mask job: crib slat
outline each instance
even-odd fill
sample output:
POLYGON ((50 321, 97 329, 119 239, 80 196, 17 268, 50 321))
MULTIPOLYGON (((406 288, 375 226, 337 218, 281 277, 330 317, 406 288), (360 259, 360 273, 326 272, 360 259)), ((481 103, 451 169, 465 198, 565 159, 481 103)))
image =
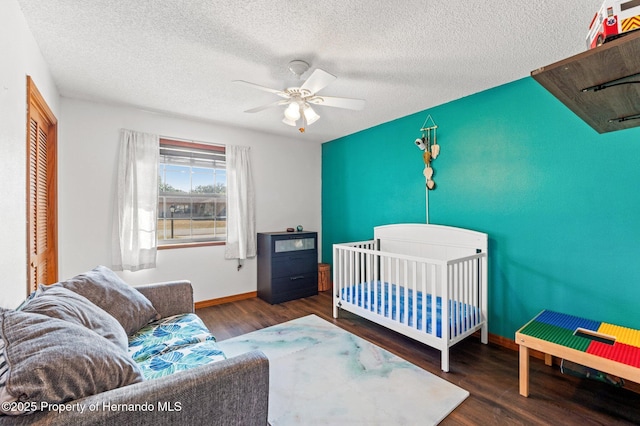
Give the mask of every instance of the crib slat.
POLYGON ((464 263, 465 274, 464 297, 464 308, 463 319, 464 317, 463 326, 464 324, 463 331, 469 329, 471 325, 470 319, 471 317, 469 309, 470 303, 470 297, 469 297, 472 284, 470 273, 471 260, 464 263))
POLYGON ((400 271, 399 267, 399 263, 400 259, 399 258, 395 258, 394 266, 395 270, 395 281, 394 287, 395 285, 395 304, 396 308, 395 313, 395 320, 400 323, 400 289, 398 288, 400 280, 399 271, 400 271))
POLYGON ((458 302, 458 319, 459 317, 458 326, 458 331, 457 335, 461 334, 465 328, 464 308, 465 294, 466 278, 465 271, 465 263, 463 262, 459 264, 459 280, 458 285, 460 289, 460 298, 458 302))
POLYGON ((441 317, 441 329, 442 337, 445 341, 449 341, 450 331, 449 323, 450 315, 449 304, 448 302, 450 293, 449 282, 449 274, 450 264, 442 268, 441 286, 442 290, 441 317))
POLYGON ((351 294, 351 300, 353 304, 356 290, 355 285, 357 282, 354 277, 355 271, 355 264, 354 266, 356 254, 355 252, 350 252, 349 259, 349 279, 350 277, 349 286, 351 294))
POLYGON ((459 290, 460 292, 459 286, 453 284, 459 282, 460 276, 460 271, 459 264, 454 264, 452 274, 450 278, 450 289, 453 289, 453 303, 451 315, 453 319, 454 329, 451 336, 457 336, 459 332, 460 321, 458 304, 460 299, 459 290))
POLYGON ((402 290, 404 294, 404 314, 402 318, 401 317, 401 322, 405 324, 405 325, 409 325, 409 313, 408 309, 409 297, 409 293, 408 286, 409 288, 408 277, 408 262, 406 259, 402 261, 403 266, 403 274, 401 286, 402 290))
POLYGON ((374 256, 374 262, 373 269, 374 279, 373 300, 374 312, 380 314, 380 312, 377 307, 378 307, 378 296, 379 298, 378 290, 379 284, 381 280, 379 276, 379 256, 374 256))
POLYGON ((474 296, 478 281, 477 280, 477 260, 470 261, 470 275, 471 285, 469 295, 469 304, 471 307, 471 311, 469 315, 470 320, 469 327, 473 327, 477 324, 475 314, 477 305, 474 296))
POLYGON ((418 315, 417 314, 417 302, 418 298, 417 279, 417 262, 413 261, 411 264, 412 266, 411 271, 412 269, 412 307, 411 311, 413 315, 411 326, 416 329, 418 329, 417 320, 418 315))
POLYGON ((387 299, 386 297, 385 301, 388 306, 388 314, 389 318, 393 318, 393 311, 394 301, 393 296, 394 296, 392 284, 393 280, 392 257, 387 257, 388 262, 388 267, 387 271, 388 277, 385 282, 386 290, 385 288, 387 299))
POLYGON ((468 300, 467 299, 467 292, 469 283, 468 280, 467 269, 468 263, 464 261, 461 265, 461 271, 462 275, 461 280, 461 293, 460 315, 461 321, 460 329, 460 333, 464 332, 467 328, 468 325, 467 322, 466 308, 468 300))
POLYGON ((480 262, 477 260, 473 262, 473 268, 472 275, 475 281, 472 290, 472 302, 474 310, 473 311, 474 315, 473 320, 474 318, 473 324, 475 327, 479 322, 479 314, 478 316, 480 306, 479 303, 479 293, 480 271, 480 262))
POLYGON ((367 294, 369 303, 369 307, 371 312, 375 312, 375 305, 373 300, 371 296, 374 288, 376 287, 376 281, 374 275, 373 265, 374 261, 374 255, 369 253, 368 260, 368 266, 369 288, 367 294))
POLYGON ((468 317, 467 313, 468 301, 469 275, 468 277, 468 261, 466 261, 461 263, 462 274, 461 281, 461 287, 462 291, 461 298, 461 303, 459 307, 460 313, 461 322, 460 327, 460 334, 468 329, 468 317))
MULTIPOLYGON (((431 334, 437 337, 437 328, 438 324, 437 313, 437 298, 439 295, 437 281, 437 273, 435 265, 430 265, 432 277, 431 280, 431 289, 434 291, 431 291, 432 296, 431 299, 431 334)), ((442 306, 441 311, 442 313, 442 306)))
POLYGON ((419 264, 422 268, 421 280, 422 286, 422 331, 427 332, 427 265, 424 263, 419 264))
POLYGON ((470 298, 469 296, 472 284, 470 272, 471 261, 464 261, 464 289, 463 306, 464 310, 463 315, 463 331, 468 329, 471 325, 470 320, 470 313, 471 313, 469 309, 470 305, 470 298))
POLYGON ((473 288, 475 285, 475 280, 473 276, 474 261, 470 260, 466 263, 467 271, 467 276, 468 284, 466 288, 467 292, 466 297, 466 305, 465 305, 467 309, 465 317, 466 317, 466 330, 475 325, 474 324, 473 313, 475 311, 474 307, 473 309, 474 303, 472 296, 473 292, 473 288))

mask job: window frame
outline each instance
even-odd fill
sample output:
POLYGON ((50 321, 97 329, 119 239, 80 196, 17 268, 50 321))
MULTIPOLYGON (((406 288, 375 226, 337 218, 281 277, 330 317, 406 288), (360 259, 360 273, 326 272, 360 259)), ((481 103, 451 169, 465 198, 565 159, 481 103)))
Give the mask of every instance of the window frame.
MULTIPOLYGON (((159 149, 165 146, 192 149, 214 151, 224 153, 226 158, 226 146, 209 144, 201 142, 185 141, 161 137, 159 141, 159 149)), ((206 241, 186 242, 166 244, 161 244, 157 238, 157 250, 161 250, 185 248, 212 246, 220 246, 226 244, 226 231, 225 234, 225 241, 206 241)), ((156 223, 159 218, 159 214, 156 214, 156 223)), ((158 202, 160 198, 160 192, 158 192, 158 202)))

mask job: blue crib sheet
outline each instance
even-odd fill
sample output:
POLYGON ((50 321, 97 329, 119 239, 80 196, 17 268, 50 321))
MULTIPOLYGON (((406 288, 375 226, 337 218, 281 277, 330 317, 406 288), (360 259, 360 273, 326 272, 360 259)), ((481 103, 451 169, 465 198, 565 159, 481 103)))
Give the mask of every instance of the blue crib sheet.
MULTIPOLYGON (((423 302, 426 303, 426 333, 433 334, 432 329, 432 295, 416 291, 416 313, 413 312, 413 303, 414 291, 395 284, 384 283, 384 296, 382 292, 382 283, 378 281, 373 283, 361 283, 342 289, 341 299, 367 310, 373 311, 370 305, 374 299, 374 284, 377 286, 377 301, 375 309, 375 313, 401 323, 405 323, 405 293, 408 298, 407 308, 408 312, 408 325, 423 331, 423 302), (399 304, 397 303, 398 288, 400 295, 399 304), (414 324, 414 320, 417 316, 417 328, 414 324), (397 311, 399 306, 399 319, 397 311)), ((468 325, 475 325, 479 322, 478 309, 471 305, 460 302, 449 300, 450 331, 449 336, 456 337, 458 328, 456 324, 460 323, 462 332, 466 331, 468 325)), ((437 295, 435 304, 436 310, 436 337, 442 337, 442 298, 437 295)))

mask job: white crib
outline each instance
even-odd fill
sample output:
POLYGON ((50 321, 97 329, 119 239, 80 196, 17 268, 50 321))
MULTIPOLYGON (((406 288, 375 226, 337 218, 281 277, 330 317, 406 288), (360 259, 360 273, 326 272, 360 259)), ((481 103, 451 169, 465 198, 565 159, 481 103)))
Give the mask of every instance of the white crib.
POLYGON ((488 340, 487 309, 487 271, 488 241, 487 234, 469 230, 439 225, 419 224, 399 224, 374 227, 374 240, 333 245, 333 315, 336 319, 341 308, 407 336, 441 351, 441 369, 449 372, 449 348, 461 340, 481 329, 481 341, 486 344, 488 340), (442 318, 448 319, 443 326, 442 318))

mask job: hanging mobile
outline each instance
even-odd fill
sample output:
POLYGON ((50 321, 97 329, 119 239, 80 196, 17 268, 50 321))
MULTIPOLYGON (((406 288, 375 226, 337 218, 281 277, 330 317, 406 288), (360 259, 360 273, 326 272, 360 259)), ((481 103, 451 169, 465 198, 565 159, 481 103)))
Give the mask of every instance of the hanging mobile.
POLYGON ((426 179, 426 185, 429 190, 435 189, 435 183, 433 179, 434 171, 430 163, 438 156, 440 149, 439 145, 437 145, 436 136, 436 132, 437 126, 430 115, 428 115, 421 129, 420 129, 423 134, 422 140, 424 141, 424 149, 423 158, 425 165, 423 173, 426 179), (431 122, 432 126, 426 127, 429 121, 431 122))

